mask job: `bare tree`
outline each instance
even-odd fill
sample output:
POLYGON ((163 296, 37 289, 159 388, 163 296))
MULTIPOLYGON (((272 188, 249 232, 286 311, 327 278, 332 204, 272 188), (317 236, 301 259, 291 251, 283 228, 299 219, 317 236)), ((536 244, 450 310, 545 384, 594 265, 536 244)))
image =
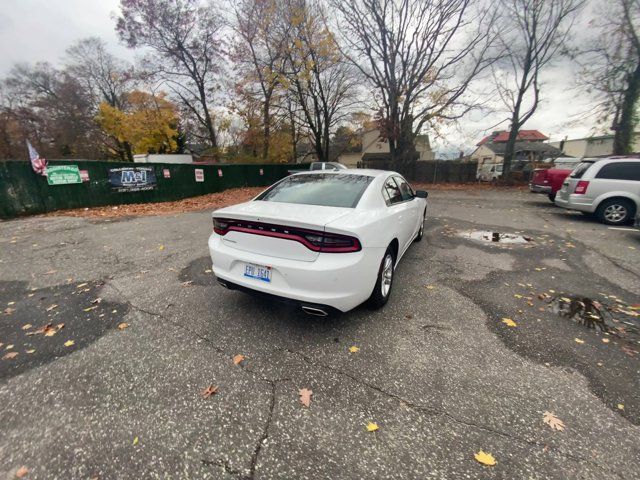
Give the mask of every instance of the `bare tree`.
POLYGON ((198 0, 120 0, 121 13, 117 20, 116 30, 121 39, 131 48, 146 47, 153 53, 147 57, 146 65, 154 77, 160 79, 182 103, 185 111, 191 114, 204 131, 204 136, 213 148, 218 148, 218 143, 215 122, 211 107, 216 93, 220 87, 217 76, 221 71, 221 33, 222 23, 218 8, 214 4, 204 5, 198 0))
POLYGON ((287 4, 287 16, 284 23, 292 26, 291 39, 291 46, 288 50, 287 72, 288 84, 297 108, 291 110, 299 113, 300 124, 304 125, 319 161, 329 161, 330 136, 334 128, 349 115, 352 109, 358 102, 356 96, 357 80, 352 69, 340 52, 333 35, 329 30, 323 17, 323 10, 318 2, 304 0, 289 0, 287 4))
MULTIPOLYGON (((95 115, 97 115, 100 103, 104 102, 112 107, 122 110, 126 107, 127 91, 136 86, 136 79, 132 66, 108 52, 104 41, 96 37, 90 37, 77 42, 67 49, 67 59, 66 72, 73 77, 83 86, 93 105, 95 115)), ((115 136, 105 135, 105 145, 108 150, 115 151, 122 160, 133 160, 131 144, 115 136)))
POLYGON ((503 177, 508 180, 519 130, 534 114, 540 102, 541 81, 540 75, 563 51, 576 14, 582 5, 584 0, 501 0, 502 20, 497 24, 499 41, 505 52, 503 60, 495 69, 494 76, 500 98, 510 114, 510 130, 504 156, 503 177))
MULTIPOLYGON (((286 52, 291 41, 289 24, 283 24, 283 10, 280 2, 273 0, 242 0, 235 4, 233 28, 237 38, 231 52, 231 57, 235 64, 239 79, 236 89, 242 103, 242 117, 256 117, 255 106, 259 112, 261 135, 261 156, 264 161, 269 155, 272 128, 277 130, 279 117, 275 114, 279 109, 283 94, 282 83, 287 56, 286 52)), ((250 124, 252 119, 244 119, 250 124)))
POLYGON ((475 2, 471 0, 330 0, 333 8, 339 13, 338 26, 344 53, 365 78, 373 89, 375 98, 380 108, 378 119, 382 138, 388 141, 393 164, 411 163, 416 160, 415 138, 424 126, 445 120, 456 120, 476 106, 476 100, 464 97, 470 83, 482 74, 493 61, 489 54, 494 37, 491 31, 495 9, 474 9, 475 2))
POLYGON ((598 100, 596 114, 600 122, 610 122, 611 129, 615 132, 613 153, 617 155, 632 153, 634 132, 638 122, 637 113, 638 100, 640 96, 640 0, 616 0, 607 3, 606 8, 602 6, 594 12, 597 16, 592 25, 599 33, 578 58, 583 66, 579 79, 581 84, 591 93, 595 93, 598 100), (602 41, 605 37, 609 41, 602 41))

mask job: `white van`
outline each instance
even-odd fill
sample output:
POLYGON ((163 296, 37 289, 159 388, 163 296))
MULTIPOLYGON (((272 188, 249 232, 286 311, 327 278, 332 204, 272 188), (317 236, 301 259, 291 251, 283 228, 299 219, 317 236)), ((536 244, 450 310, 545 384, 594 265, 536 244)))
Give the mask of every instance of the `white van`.
POLYGON ((487 182, 494 182, 502 177, 503 169, 503 164, 483 164, 478 167, 477 174, 477 180, 487 182))

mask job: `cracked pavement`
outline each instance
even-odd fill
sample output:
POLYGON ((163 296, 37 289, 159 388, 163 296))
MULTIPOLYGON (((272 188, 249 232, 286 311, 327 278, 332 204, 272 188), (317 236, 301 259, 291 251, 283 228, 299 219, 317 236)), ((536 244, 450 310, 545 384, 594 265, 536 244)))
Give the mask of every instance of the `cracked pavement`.
POLYGON ((636 320, 625 317, 625 335, 607 335, 555 314, 532 294, 551 291, 640 305, 640 232, 610 229, 581 215, 556 209, 542 196, 511 190, 434 191, 429 198, 429 219, 424 241, 413 245, 399 265, 390 302, 379 312, 360 307, 347 314, 326 318, 309 317, 294 308, 222 289, 209 272, 206 241, 211 228, 209 212, 100 221, 65 217, 32 217, 0 223, 0 353, 4 356, 9 340, 18 356, 0 362, 0 477, 11 479, 22 465, 29 469, 28 478, 192 478, 237 479, 430 478, 637 479, 640 454, 640 364, 638 339, 632 334, 636 320), (528 245, 498 246, 460 238, 459 232, 477 228, 527 234, 535 240, 528 245), (26 336, 25 323, 38 327, 52 317, 66 326, 53 337, 26 336), (566 425, 565 431, 552 431, 542 420, 544 411, 553 411, 566 425), (495 455, 497 466, 485 468, 473 459, 480 449, 495 455), (314 390, 310 409, 299 404, 297 392, 302 388, 314 390), (200 392, 211 383, 220 389, 206 400, 200 392), (368 421, 380 425, 375 433, 365 431, 368 421), (86 310, 96 296, 102 309, 86 310), (236 353, 247 357, 239 366, 232 362, 236 353), (512 318, 518 326, 508 328, 500 319, 512 318), (76 343, 67 350, 60 343, 69 338, 76 343), (60 310, 46 311, 55 297, 60 310), (122 330, 114 327, 123 321, 130 326, 122 330))

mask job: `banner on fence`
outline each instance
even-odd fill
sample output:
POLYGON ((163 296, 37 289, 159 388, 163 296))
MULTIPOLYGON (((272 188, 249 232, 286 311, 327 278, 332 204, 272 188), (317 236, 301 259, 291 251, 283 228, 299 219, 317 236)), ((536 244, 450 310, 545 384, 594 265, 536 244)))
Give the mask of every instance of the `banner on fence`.
POLYGON ((47 181, 49 185, 61 185, 82 183, 82 181, 79 169, 77 165, 63 165, 59 166, 48 166, 46 169, 47 181))
POLYGON ((198 182, 204 182, 204 170, 202 169, 196 169, 194 170, 195 174, 195 181, 198 182))
POLYGON ((113 191, 120 192, 135 192, 153 190, 156 186, 156 182, 155 171, 153 167, 124 167, 120 168, 109 168, 108 171, 109 182, 113 191))

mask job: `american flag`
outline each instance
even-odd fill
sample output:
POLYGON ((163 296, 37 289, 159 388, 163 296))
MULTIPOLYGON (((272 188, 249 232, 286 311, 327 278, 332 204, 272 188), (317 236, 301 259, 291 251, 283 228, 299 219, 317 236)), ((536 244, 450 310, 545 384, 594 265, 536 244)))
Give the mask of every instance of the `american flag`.
POLYGON ((38 153, 29 141, 26 141, 27 145, 30 159, 34 172, 40 175, 46 176, 46 171, 47 163, 46 159, 40 157, 38 153))

